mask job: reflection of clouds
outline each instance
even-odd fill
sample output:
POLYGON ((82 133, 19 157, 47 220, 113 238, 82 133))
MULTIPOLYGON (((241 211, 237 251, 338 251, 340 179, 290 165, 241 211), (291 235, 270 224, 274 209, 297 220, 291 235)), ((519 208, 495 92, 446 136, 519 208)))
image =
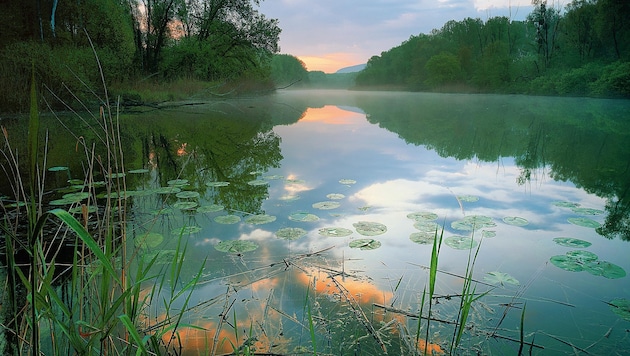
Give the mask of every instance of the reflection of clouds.
POLYGON ((274 237, 274 233, 271 232, 266 230, 260 229, 254 229, 248 233, 244 233, 240 235, 238 239, 241 240, 246 240, 263 241, 268 240, 274 237))
POLYGON ((422 181, 413 181, 402 179, 397 179, 379 183, 375 183, 361 190, 350 197, 350 200, 362 200, 366 205, 378 207, 388 207, 407 208, 411 209, 415 208, 420 200, 427 195, 432 195, 438 192, 445 193, 445 188, 438 185, 422 181))

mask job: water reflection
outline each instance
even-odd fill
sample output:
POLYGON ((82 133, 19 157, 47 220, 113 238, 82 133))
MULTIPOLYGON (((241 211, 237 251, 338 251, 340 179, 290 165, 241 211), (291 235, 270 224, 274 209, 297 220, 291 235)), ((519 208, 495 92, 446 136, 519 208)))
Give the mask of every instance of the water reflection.
MULTIPOLYGON (((570 352, 565 341, 583 348, 595 342, 602 353, 620 349, 626 340, 618 319, 605 303, 613 296, 630 297, 625 280, 560 269, 549 263, 551 257, 569 251, 552 240, 558 236, 574 237, 592 243, 588 251, 628 271, 627 245, 618 239, 608 241, 598 236, 594 229, 567 222, 578 214, 553 202, 573 202, 594 210, 606 209, 606 215, 590 216, 595 223, 603 222, 597 233, 628 240, 629 122, 630 103, 622 101, 494 96, 444 95, 409 93, 281 92, 266 99, 225 103, 125 117, 123 132, 139 140, 129 147, 128 169, 148 167, 148 173, 127 176, 130 189, 150 192, 180 178, 187 181, 177 189, 199 193, 199 198, 180 198, 173 194, 134 195, 129 201, 133 214, 130 236, 142 237, 148 226, 166 236, 156 247, 129 246, 137 254, 149 260, 157 253, 174 255, 180 229, 192 226, 199 229, 181 235, 188 245, 182 274, 189 279, 206 260, 200 285, 193 293, 185 322, 200 328, 181 328, 178 335, 164 334, 163 342, 181 342, 185 352, 229 352, 248 345, 270 353, 312 352, 310 330, 315 330, 319 352, 379 354, 384 347, 402 354, 424 344, 436 352, 447 350, 453 333, 452 324, 437 321, 415 341, 418 320, 409 315, 418 314, 432 246, 415 243, 409 236, 419 230, 408 214, 426 210, 436 214, 446 236, 471 235, 482 244, 475 267, 475 279, 483 281, 488 272, 503 271, 520 281, 520 285, 479 285, 479 290, 491 292, 472 313, 468 348, 481 353, 513 354, 519 347, 508 339, 488 341, 488 333, 500 324, 502 336, 519 339, 521 303, 528 302, 525 320, 528 341, 547 348, 545 352, 570 352), (383 244, 378 250, 350 249, 349 243, 363 237, 353 225, 362 221, 382 223, 388 231, 372 238, 383 244), (452 226, 459 219, 474 215, 491 217, 495 225, 482 240, 479 232, 461 231, 452 226), (213 248, 220 241, 250 241, 260 246, 255 251, 229 254, 213 248), (307 235, 295 240, 280 240, 275 232, 286 227, 305 229, 307 235), (221 206, 211 212, 176 208, 177 203, 187 199, 201 206, 221 206), (250 224, 242 220, 263 213, 276 219, 266 224, 250 224), (323 236, 320 229, 352 230, 348 236, 323 236), (217 217, 235 215, 242 219, 233 224, 220 223, 217 217), (315 203, 337 201, 338 208, 320 209, 315 203), (507 217, 527 219, 527 226, 513 225, 507 217), (153 211, 170 207, 158 216, 153 211), (611 328, 610 338, 601 338, 611 328)), ((436 304, 442 320, 455 321, 469 251, 444 246, 440 257, 436 304)), ((151 304, 147 324, 155 325, 166 319, 160 303, 151 304)))

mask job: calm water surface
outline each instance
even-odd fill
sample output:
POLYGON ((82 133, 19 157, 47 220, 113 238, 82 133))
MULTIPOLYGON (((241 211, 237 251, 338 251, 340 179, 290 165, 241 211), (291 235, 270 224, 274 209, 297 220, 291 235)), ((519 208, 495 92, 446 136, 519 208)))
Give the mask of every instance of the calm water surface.
MULTIPOLYGON (((138 250, 147 259, 161 251, 165 263, 174 252, 181 227, 199 227, 182 237, 188 244, 184 265, 184 284, 203 266, 201 282, 191 297, 185 322, 205 329, 182 328, 182 343, 191 354, 231 351, 228 339, 247 339, 261 352, 292 353, 312 349, 309 320, 313 322, 317 351, 326 354, 380 354, 384 346, 390 354, 409 354, 414 345, 418 321, 407 314, 418 314, 428 275, 432 243, 420 241, 419 233, 443 228, 433 313, 428 340, 433 352, 450 351, 464 276, 471 261, 477 293, 488 292, 472 305, 467 329, 455 354, 517 354, 522 321, 525 352, 535 354, 630 354, 630 315, 615 313, 609 302, 630 299, 629 271, 630 101, 510 96, 356 92, 285 91, 263 99, 244 99, 125 116, 122 129, 130 147, 126 155, 127 170, 146 168, 149 172, 128 175, 128 189, 151 191, 180 178, 188 181, 178 189, 200 193, 198 198, 178 198, 173 194, 149 194, 133 197, 130 236, 139 240, 148 231, 159 232, 166 238, 159 245, 138 250), (228 253, 215 249, 223 241, 250 241, 258 247, 253 251, 228 253), (302 228, 305 235, 295 239, 278 236, 288 228, 302 228), (230 225, 215 221, 228 214, 241 220, 230 225), (224 209, 202 213, 178 203, 195 201, 202 211, 224 209), (269 222, 253 223, 247 220, 257 215, 271 216, 269 222), (577 239, 571 247, 558 243, 561 237, 577 239), (363 232, 361 222, 376 223, 370 233, 363 232), (478 219, 475 229, 463 219, 478 219), (422 212, 426 219, 409 214, 422 212), (459 235, 460 246, 452 244, 459 235)), ((51 154, 51 165, 71 165, 66 156, 51 154)), ((148 312, 156 320, 162 318, 159 304, 148 312)), ((426 340, 426 321, 422 322, 421 340, 426 340)))

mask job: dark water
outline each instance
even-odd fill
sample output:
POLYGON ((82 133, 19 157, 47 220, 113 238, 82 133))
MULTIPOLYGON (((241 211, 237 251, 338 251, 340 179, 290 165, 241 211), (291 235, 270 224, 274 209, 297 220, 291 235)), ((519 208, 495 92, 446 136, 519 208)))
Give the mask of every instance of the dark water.
MULTIPOLYGON (((406 314, 418 314, 427 280, 432 244, 419 243, 417 233, 444 228, 445 241, 440 250, 433 317, 428 335, 422 321, 421 340, 428 339, 434 351, 450 351, 463 282, 468 266, 472 266, 477 293, 489 292, 472 304, 467 329, 455 354, 517 354, 522 321, 525 352, 536 354, 630 354, 630 322, 623 309, 610 306, 630 298, 630 258, 630 101, 571 98, 364 92, 286 91, 268 97, 186 106, 121 117, 126 170, 147 169, 144 173, 127 174, 127 189, 131 192, 130 237, 140 240, 149 230, 165 237, 159 245, 138 250, 140 256, 173 255, 181 227, 197 227, 195 232, 182 234, 188 245, 182 275, 186 282, 204 265, 200 282, 192 295, 185 322, 205 329, 182 329, 182 340, 192 355, 207 350, 232 351, 227 340, 250 339, 260 352, 292 353, 313 348, 309 329, 315 330, 317 352, 335 354, 379 354, 385 347, 390 354, 409 354, 415 343, 418 321, 406 314), (221 241, 250 241, 258 246, 254 251, 226 253, 215 248, 221 241), (187 179, 178 189, 200 193, 198 198, 155 193, 155 189, 175 184, 174 179, 187 179), (305 235, 294 240, 277 237, 288 228, 302 228, 305 235), (216 217, 236 215, 241 221, 231 224, 218 223, 216 217), (269 223, 247 222, 255 215, 271 216, 269 223), (361 231, 361 222, 373 223, 372 234, 361 231), (453 236, 461 236, 465 247, 453 248, 453 236), (573 238, 573 246, 562 245, 557 238, 573 238), (416 212, 435 214, 428 219, 414 218, 416 212), (467 218, 486 224, 466 227, 467 218)), ((69 172, 50 173, 51 185, 64 183, 68 176, 81 178, 81 164, 72 153, 77 139, 52 137, 48 166, 69 166, 69 172)), ((159 302, 150 307, 151 318, 162 318, 159 302)), ((84 140, 99 140, 94 134, 84 133, 84 140)), ((72 121, 75 130, 83 124, 72 121)))

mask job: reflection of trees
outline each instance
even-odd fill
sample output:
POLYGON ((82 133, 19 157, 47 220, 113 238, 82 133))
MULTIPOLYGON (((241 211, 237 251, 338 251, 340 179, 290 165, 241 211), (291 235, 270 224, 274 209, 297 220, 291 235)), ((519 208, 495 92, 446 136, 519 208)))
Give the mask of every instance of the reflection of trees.
POLYGON ((212 203, 223 205, 228 209, 251 213, 262 213, 261 204, 268 197, 267 186, 254 186, 247 184, 272 167, 278 167, 282 156, 280 150, 280 138, 272 130, 269 110, 251 110, 227 106, 219 108, 198 108, 196 112, 160 112, 151 118, 148 125, 146 116, 130 118, 128 130, 136 131, 142 142, 143 157, 158 167, 157 185, 165 186, 169 180, 177 178, 187 179, 190 185, 185 188, 199 192, 203 198, 212 203), (227 181, 231 185, 224 187, 209 187, 205 184, 213 181, 227 181))
POLYGON ((514 157, 516 165, 522 170, 517 183, 524 184, 529 182, 537 170, 550 168, 552 178, 562 181, 570 181, 587 192, 608 198, 606 223, 597 232, 609 238, 617 236, 630 242, 630 199, 628 195, 630 176, 630 124, 627 113, 629 109, 627 101, 593 100, 558 98, 515 97, 508 98, 496 96, 436 95, 428 94, 409 97, 402 96, 393 99, 379 100, 373 97, 357 104, 368 114, 369 121, 396 133, 407 142, 432 149, 442 156, 460 159, 477 159, 490 162, 505 157, 514 157))

